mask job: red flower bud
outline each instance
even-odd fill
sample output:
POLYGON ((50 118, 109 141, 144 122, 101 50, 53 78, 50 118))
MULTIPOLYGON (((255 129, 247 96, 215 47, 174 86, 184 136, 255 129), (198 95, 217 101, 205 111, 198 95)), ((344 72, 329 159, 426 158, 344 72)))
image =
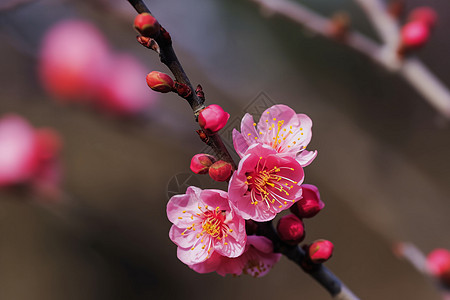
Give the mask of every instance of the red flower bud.
POLYGON ((436 249, 431 252, 427 257, 427 267, 429 272, 434 276, 450 287, 450 250, 439 248, 441 249, 436 249))
POLYGON ((296 245, 300 243, 304 239, 305 233, 303 223, 298 217, 293 214, 288 215, 284 216, 278 221, 277 229, 280 239, 288 244, 292 245, 296 245))
POLYGON ((403 26, 401 30, 401 39, 402 43, 405 47, 410 49, 413 48, 418 48, 424 45, 428 41, 430 34, 429 28, 425 23, 418 21, 413 21, 403 26))
POLYGON ((164 73, 156 71, 153 71, 147 75, 146 80, 148 85, 152 90, 163 93, 167 93, 173 91, 174 86, 174 82, 170 76, 164 73))
POLYGON ((137 15, 134 21, 134 28, 142 35, 146 37, 155 37, 160 31, 160 25, 158 22, 151 14, 147 13, 142 13, 138 15, 137 15))
POLYGON ((226 181, 231 177, 232 169, 232 168, 231 164, 222 160, 220 160, 211 165, 209 169, 209 174, 212 179, 219 182, 226 181))
POLYGON ((192 157, 191 161, 190 168, 194 173, 199 174, 204 174, 208 173, 209 168, 216 160, 213 156, 206 154, 197 154, 192 157))
POLYGON ((437 21, 437 15, 435 11, 432 8, 428 7, 421 7, 414 9, 409 15, 409 21, 417 21, 422 22, 427 26, 431 28, 434 27, 437 21))
POLYGON ((308 256, 310 260, 314 263, 318 264, 323 263, 329 259, 330 259, 333 253, 334 246, 330 241, 322 239, 313 242, 308 248, 308 256))
POLYGON ((325 204, 321 201, 319 191, 317 187, 313 185, 308 184, 304 184, 300 187, 302 187, 302 198, 292 205, 290 209, 293 214, 300 218, 310 218, 315 216, 318 212, 324 208, 325 204))
POLYGON ((230 116, 227 112, 226 112, 218 105, 212 104, 207 107, 200 112, 198 120, 199 125, 204 129, 213 132, 217 132, 225 126, 230 116))

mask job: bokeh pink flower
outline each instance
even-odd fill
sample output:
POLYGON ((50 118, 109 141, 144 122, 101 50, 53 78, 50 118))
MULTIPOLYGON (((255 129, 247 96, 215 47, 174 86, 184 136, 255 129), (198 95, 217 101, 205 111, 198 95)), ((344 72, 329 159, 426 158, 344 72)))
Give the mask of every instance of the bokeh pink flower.
POLYGON ((50 95, 63 102, 83 102, 97 107, 102 111, 125 116, 137 114, 151 107, 157 99, 156 93, 149 93, 145 82, 146 70, 136 58, 127 54, 116 54, 111 49, 106 39, 100 31, 91 23, 79 20, 65 20, 56 24, 46 33, 42 43, 39 61, 39 73, 42 84, 50 95))
POLYGON ((59 185, 62 177, 60 167, 59 154, 61 147, 61 142, 58 134, 51 129, 34 129, 26 120, 19 116, 11 114, 4 116, 0 119, 0 187, 28 184, 36 188, 43 189, 47 191, 56 189, 59 185))

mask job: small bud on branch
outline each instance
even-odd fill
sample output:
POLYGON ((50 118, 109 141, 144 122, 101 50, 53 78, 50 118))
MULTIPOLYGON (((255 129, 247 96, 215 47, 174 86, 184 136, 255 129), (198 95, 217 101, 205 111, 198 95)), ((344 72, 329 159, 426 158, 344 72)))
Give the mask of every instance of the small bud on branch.
POLYGON ((142 36, 147 37, 153 38, 157 36, 160 32, 161 27, 157 20, 149 13, 142 13, 138 15, 137 15, 134 21, 134 27, 142 36))
POLYGON ((167 93, 173 91, 174 89, 174 82, 170 76, 164 73, 156 71, 153 71, 147 75, 146 80, 148 85, 152 90, 163 93, 167 93))

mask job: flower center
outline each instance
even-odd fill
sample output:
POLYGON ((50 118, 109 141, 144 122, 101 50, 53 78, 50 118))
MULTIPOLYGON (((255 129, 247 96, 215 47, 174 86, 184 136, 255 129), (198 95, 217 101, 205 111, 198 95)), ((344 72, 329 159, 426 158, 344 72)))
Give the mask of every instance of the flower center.
POLYGON ((218 206, 215 211, 208 211, 204 212, 204 219, 202 222, 202 229, 203 227, 202 233, 206 233, 214 238, 221 239, 226 236, 225 232, 228 227, 224 222, 225 218, 225 211, 220 211, 218 206))
POLYGON ((279 167, 275 166, 271 169, 265 168, 265 163, 261 166, 262 157, 261 156, 254 172, 248 173, 246 175, 247 181, 245 181, 251 196, 251 204, 257 205, 261 201, 265 202, 269 206, 277 202, 281 209, 282 205, 287 205, 287 200, 292 201, 291 199, 287 199, 278 193, 280 192, 288 197, 290 196, 289 191, 294 186, 291 184, 297 184, 297 181, 295 181, 282 175, 278 174, 283 169, 294 171, 294 168, 284 167, 279 167))

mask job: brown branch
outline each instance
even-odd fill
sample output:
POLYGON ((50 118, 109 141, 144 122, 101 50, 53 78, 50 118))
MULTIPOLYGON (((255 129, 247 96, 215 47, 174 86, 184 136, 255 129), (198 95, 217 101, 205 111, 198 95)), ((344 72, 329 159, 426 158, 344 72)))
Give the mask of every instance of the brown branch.
POLYGON ((308 274, 327 290, 334 299, 349 300, 358 300, 359 298, 352 293, 331 271, 322 264, 313 264, 308 258, 304 250, 297 245, 295 246, 289 245, 285 243, 280 239, 273 226, 271 221, 267 222, 257 223, 258 227, 256 231, 257 235, 265 236, 271 240, 274 246, 274 252, 281 253, 284 255, 300 267, 304 272, 308 274))
MULTIPOLYGON (((176 81, 187 86, 191 91, 188 97, 182 97, 187 100, 193 111, 196 121, 200 111, 205 108, 204 103, 204 98, 198 96, 176 55, 172 45, 170 34, 161 26, 161 30, 159 34, 155 39, 160 48, 160 61, 167 66, 175 77, 176 81)), ((211 142, 209 144, 221 160, 231 163, 234 169, 236 169, 236 165, 221 139, 217 133, 209 133, 205 132, 211 142)), ((135 9, 139 13, 151 13, 150 11, 142 0, 127 0, 135 9)))

